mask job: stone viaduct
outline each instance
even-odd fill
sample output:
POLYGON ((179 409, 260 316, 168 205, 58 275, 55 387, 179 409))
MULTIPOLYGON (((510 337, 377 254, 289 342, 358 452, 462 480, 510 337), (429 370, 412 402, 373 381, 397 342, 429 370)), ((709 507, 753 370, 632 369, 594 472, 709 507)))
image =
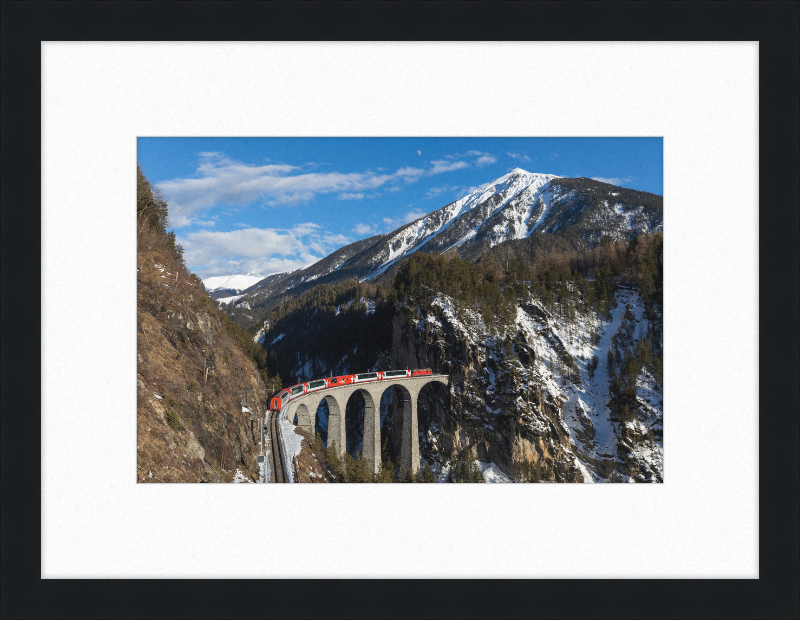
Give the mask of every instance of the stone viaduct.
POLYGON ((359 392, 364 399, 365 407, 362 454, 373 473, 377 473, 381 465, 380 410, 381 397, 387 389, 397 385, 402 396, 403 412, 400 471, 405 472, 410 466, 414 474, 418 473, 420 460, 418 431, 417 402, 419 394, 425 385, 436 381, 448 387, 449 375, 435 374, 421 376, 397 378, 332 387, 315 391, 296 398, 283 408, 285 419, 293 422, 296 414, 299 427, 313 437, 315 431, 317 408, 323 399, 327 404, 329 413, 328 422, 328 445, 335 445, 338 454, 342 455, 346 448, 345 410, 348 401, 354 393, 359 392))

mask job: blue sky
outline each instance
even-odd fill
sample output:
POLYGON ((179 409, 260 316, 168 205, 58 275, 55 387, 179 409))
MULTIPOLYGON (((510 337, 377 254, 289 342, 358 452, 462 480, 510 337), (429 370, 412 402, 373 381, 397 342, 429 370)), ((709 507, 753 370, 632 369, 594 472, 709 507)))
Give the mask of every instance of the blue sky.
POLYGON ((590 177, 617 185, 662 194, 662 138, 139 138, 137 158, 149 180, 161 190, 169 204, 169 221, 185 251, 186 265, 201 277, 253 272, 264 275, 303 267, 356 240, 389 231, 441 207, 518 166, 526 171, 572 177, 590 177))

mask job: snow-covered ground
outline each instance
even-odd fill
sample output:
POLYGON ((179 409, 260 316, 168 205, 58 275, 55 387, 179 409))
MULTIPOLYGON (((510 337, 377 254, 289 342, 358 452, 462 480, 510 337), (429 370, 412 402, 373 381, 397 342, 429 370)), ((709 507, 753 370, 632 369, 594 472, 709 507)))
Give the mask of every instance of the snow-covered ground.
MULTIPOLYGON (((294 457, 299 454, 301 450, 303 438, 295 432, 296 427, 292 423, 285 419, 286 406, 280 413, 278 418, 280 426, 284 450, 286 471, 290 473, 294 471, 294 457)), ((294 482, 293 476, 287 475, 287 482, 294 482)))
POLYGON ((239 468, 237 468, 232 481, 234 483, 249 483, 251 482, 239 468))
POLYGON ((512 483, 513 481, 507 476, 493 463, 477 462, 487 483, 512 483))

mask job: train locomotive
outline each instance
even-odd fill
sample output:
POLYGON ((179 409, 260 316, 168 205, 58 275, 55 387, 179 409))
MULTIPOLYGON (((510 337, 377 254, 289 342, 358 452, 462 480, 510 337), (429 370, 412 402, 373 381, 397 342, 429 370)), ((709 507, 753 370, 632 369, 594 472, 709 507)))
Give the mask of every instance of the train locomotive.
POLYGON ((332 377, 312 381, 291 386, 282 390, 270 400, 270 409, 274 411, 279 410, 287 403, 296 398, 306 394, 326 388, 356 383, 379 381, 419 376, 432 375, 432 369, 408 369, 404 370, 381 371, 332 377))

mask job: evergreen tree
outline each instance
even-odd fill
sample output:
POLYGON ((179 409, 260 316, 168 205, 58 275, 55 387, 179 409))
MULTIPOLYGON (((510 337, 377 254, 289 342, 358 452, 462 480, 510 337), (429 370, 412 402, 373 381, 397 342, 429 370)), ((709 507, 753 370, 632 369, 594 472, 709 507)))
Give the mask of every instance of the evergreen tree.
MULTIPOLYGON (((167 204, 162 195, 154 190, 142 171, 140 166, 137 163, 137 209, 138 227, 140 230, 146 227, 152 232, 157 233, 162 235, 166 235, 166 229, 168 209, 167 204)), ((174 247, 174 231, 172 234, 173 245, 174 247)))
POLYGON ((587 365, 587 370, 590 380, 594 380, 594 375, 599 363, 599 358, 594 354, 587 365))
POLYGON ((621 422, 627 422, 632 421, 633 415, 627 404, 624 404, 622 409, 621 418, 621 422))
POLYGON ((343 473, 344 465, 337 452, 334 446, 329 444, 325 449, 324 453, 326 460, 335 476, 337 483, 344 480, 343 473))
POLYGON ((424 472, 422 481, 427 483, 431 483, 435 482, 435 478, 429 464, 426 465, 424 472))
POLYGON ((376 477, 376 481, 381 482, 386 482, 393 483, 397 481, 394 466, 388 461, 384 461, 376 477))

